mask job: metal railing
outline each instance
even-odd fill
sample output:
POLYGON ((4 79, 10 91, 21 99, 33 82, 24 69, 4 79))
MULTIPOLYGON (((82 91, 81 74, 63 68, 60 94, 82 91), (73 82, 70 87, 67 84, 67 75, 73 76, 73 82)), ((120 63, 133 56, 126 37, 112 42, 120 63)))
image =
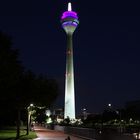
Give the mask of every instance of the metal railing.
POLYGON ((96 134, 95 129, 85 128, 71 127, 67 126, 66 128, 65 126, 64 132, 68 134, 74 135, 80 137, 92 140, 96 138, 96 134))

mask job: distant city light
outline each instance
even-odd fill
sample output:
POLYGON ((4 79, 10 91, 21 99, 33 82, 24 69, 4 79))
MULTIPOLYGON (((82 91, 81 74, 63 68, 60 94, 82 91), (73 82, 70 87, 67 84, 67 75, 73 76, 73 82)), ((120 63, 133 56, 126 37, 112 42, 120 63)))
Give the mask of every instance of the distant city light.
POLYGON ((108 106, 111 107, 112 106, 109 102, 108 106))
POLYGON ((83 108, 83 111, 86 111, 86 108, 83 108))

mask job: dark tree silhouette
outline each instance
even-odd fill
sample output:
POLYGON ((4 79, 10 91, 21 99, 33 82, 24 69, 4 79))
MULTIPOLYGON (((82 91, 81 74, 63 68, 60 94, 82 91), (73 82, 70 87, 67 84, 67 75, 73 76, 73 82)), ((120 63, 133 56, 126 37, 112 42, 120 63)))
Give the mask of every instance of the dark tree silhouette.
MULTIPOLYGON (((41 76, 35 76, 31 71, 27 71, 24 76, 21 83, 22 89, 21 87, 22 91, 21 90, 23 97, 22 96, 23 101, 23 105, 27 107, 30 103, 34 103, 37 106, 42 106, 46 108, 49 108, 52 104, 53 102, 56 98, 59 93, 58 85, 57 85, 56 81, 52 79, 48 79, 44 76, 40 75, 41 76)), ((29 129, 27 124, 27 126, 27 134, 29 133, 28 131, 29 129)))
POLYGON ((18 88, 17 88, 23 73, 23 68, 19 60, 18 59, 18 51, 11 48, 12 43, 10 37, 7 36, 1 32, 0 33, 0 91, 1 95, 0 102, 0 108, 5 110, 6 109, 11 109, 15 103, 15 100, 18 100, 18 88))
MULTIPOLYGON (((3 118, 7 118, 9 117, 7 116, 12 115, 12 111, 15 110, 19 110, 18 106, 20 101, 19 98, 19 90, 18 85, 23 74, 23 68, 19 60, 18 59, 18 51, 14 49, 11 48, 12 43, 10 37, 1 32, 0 33, 0 91, 1 95, 0 102, 1 115, 0 115, 2 118, 0 119, 2 122, 3 124, 3 118)), ((17 137, 19 136, 19 132, 17 130, 17 137)), ((17 127, 19 122, 17 120, 17 127)), ((19 118, 16 119, 19 120, 19 118)), ((8 122, 8 118, 7 122, 6 123, 8 122)))
POLYGON ((8 123, 13 122, 14 122, 16 118, 17 130, 17 138, 19 137, 20 121, 20 111, 23 109, 27 108, 28 105, 33 102, 37 105, 42 106, 50 107, 57 96, 59 92, 58 87, 58 86, 55 80, 51 79, 47 79, 46 77, 42 76, 36 76, 33 72, 29 71, 25 72, 23 67, 21 63, 18 59, 18 50, 14 49, 12 49, 12 45, 11 38, 4 34, 4 33, 0 32, 0 91, 1 95, 0 100, 0 125, 10 124, 8 123), (15 117, 15 112, 17 116, 17 117, 15 117), (5 122, 2 120, 6 120, 5 122))

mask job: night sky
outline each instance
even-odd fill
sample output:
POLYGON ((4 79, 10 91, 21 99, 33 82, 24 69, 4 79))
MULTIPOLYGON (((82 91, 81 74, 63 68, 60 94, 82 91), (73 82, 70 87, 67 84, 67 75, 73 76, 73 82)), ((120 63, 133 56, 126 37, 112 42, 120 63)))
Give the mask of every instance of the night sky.
MULTIPOLYGON (((115 108, 124 106, 125 102, 133 100, 140 100, 140 15, 139 4, 134 2, 128 3, 122 2, 113 2, 101 1, 97 2, 93 0, 71 0, 73 6, 73 10, 77 12, 79 17, 80 23, 74 34, 74 56, 75 78, 76 109, 78 113, 83 107, 87 108, 88 112, 99 112, 103 110, 108 103, 111 103, 115 108)), ((64 92, 66 47, 66 36, 60 24, 60 18, 62 14, 67 8, 68 0, 4 0, 0 2, 0 30, 13 37, 13 47, 19 49, 20 53, 20 59, 25 67, 32 70, 34 73, 38 74, 42 73, 50 78, 56 78, 61 88, 61 94, 55 104, 55 107, 63 107, 64 101, 64 92)))

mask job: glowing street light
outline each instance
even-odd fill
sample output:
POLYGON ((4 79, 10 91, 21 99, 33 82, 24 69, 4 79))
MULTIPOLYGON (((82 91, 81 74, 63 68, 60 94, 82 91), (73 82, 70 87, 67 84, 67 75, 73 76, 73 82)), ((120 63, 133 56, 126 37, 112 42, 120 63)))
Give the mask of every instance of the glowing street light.
POLYGON ((32 109, 31 111, 32 107, 34 107, 33 103, 32 105, 31 103, 27 108, 28 115, 27 122, 27 136, 29 133, 31 122, 31 116, 32 112, 31 114, 32 109))
POLYGON ((35 105, 31 104, 30 103, 30 107, 33 107, 35 105))

